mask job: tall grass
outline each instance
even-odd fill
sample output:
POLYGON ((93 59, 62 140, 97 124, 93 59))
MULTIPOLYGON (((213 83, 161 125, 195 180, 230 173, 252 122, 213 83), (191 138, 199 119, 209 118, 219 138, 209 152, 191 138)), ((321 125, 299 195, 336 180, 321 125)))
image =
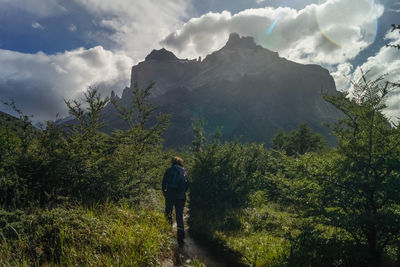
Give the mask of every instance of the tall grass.
POLYGON ((241 253, 242 257, 242 262, 250 266, 260 267, 263 266, 286 266, 290 251, 290 244, 288 240, 284 238, 274 236, 265 231, 263 232, 255 232, 249 235, 242 235, 238 234, 234 235, 228 235, 221 232, 217 233, 221 240, 225 241, 227 246, 232 249, 241 253))
POLYGON ((112 204, 106 204, 96 207, 86 208, 78 206, 67 208, 57 208, 50 210, 36 210, 29 214, 23 212, 13 213, 3 211, 0 215, 0 221, 4 226, 0 232, 0 266, 37 266, 41 265, 60 266, 158 266, 163 258, 170 257, 173 243, 171 229, 160 212, 147 210, 137 210, 124 206, 112 204))

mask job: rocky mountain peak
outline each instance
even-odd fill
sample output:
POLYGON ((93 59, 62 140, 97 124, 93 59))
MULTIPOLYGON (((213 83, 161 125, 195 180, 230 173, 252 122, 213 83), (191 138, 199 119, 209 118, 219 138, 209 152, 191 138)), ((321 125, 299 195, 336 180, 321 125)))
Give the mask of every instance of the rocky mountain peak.
MULTIPOLYGON (((153 50, 144 61, 132 67, 131 87, 124 90, 122 96, 116 100, 122 106, 130 107, 133 85, 137 81, 140 89, 155 81, 150 100, 163 112, 172 115, 170 126, 164 136, 165 144, 169 147, 178 147, 191 144, 193 136, 190 125, 190 118, 203 118, 209 122, 208 131, 213 132, 217 126, 224 126, 223 135, 228 141, 240 135, 243 141, 252 141, 268 143, 272 136, 280 129, 287 131, 297 128, 300 123, 307 122, 314 130, 323 134, 332 140, 324 123, 334 123, 341 115, 328 103, 322 98, 321 89, 331 94, 337 93, 334 81, 327 70, 315 65, 304 65, 279 57, 278 53, 269 50, 257 45, 252 37, 243 37, 236 33, 231 33, 225 46, 209 55, 203 60, 186 60, 177 58, 173 53, 165 49, 153 50)), ((107 111, 108 132, 126 127, 126 123, 116 116, 114 108, 111 103, 107 111)), ((119 97, 113 92, 112 97, 119 97)))
POLYGON ((227 48, 256 48, 260 47, 255 42, 253 37, 241 37, 239 34, 235 33, 231 33, 229 37, 228 41, 225 46, 227 48))
POLYGON ((153 60, 162 61, 172 61, 179 60, 172 52, 167 50, 164 48, 157 50, 152 50, 152 51, 147 57, 146 55, 145 61, 153 60))

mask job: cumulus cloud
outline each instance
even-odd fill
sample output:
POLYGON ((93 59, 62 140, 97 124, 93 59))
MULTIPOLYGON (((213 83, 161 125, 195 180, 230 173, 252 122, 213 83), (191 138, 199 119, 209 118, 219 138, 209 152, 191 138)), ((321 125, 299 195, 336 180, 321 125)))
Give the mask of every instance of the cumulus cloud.
POLYGON ((173 30, 182 25, 182 19, 186 17, 189 4, 189 0, 175 0, 167 1, 161 0, 141 1, 113 0, 115 1, 103 0, 74 0, 87 10, 93 17, 93 21, 100 26, 104 27, 111 33, 104 34, 100 33, 91 37, 98 40, 102 43, 107 43, 115 50, 125 51, 130 57, 136 60, 142 59, 154 48, 160 48, 159 42, 173 30))
MULTIPOLYGON (((14 98, 18 107, 23 107, 23 111, 26 113, 34 114, 37 120, 44 120, 55 119, 55 115, 58 113, 63 116, 67 115, 66 107, 62 99, 79 99, 83 96, 83 92, 91 85, 99 85, 102 90, 103 95, 109 95, 111 87, 119 93, 125 86, 129 84, 130 72, 130 68, 133 64, 132 59, 122 54, 114 53, 105 49, 100 46, 89 49, 82 48, 53 55, 47 55, 41 52, 34 54, 27 54, 4 50, 0 50, 0 99, 7 101, 14 98)), ((6 107, 0 107, 4 110, 6 107)))
MULTIPOLYGON (((146 56, 154 48, 160 48, 159 41, 181 24, 191 0, 173 0, 169 1, 157 0, 141 1, 119 0, 9 0, 0 0, 0 8, 6 10, 11 10, 15 13, 35 20, 31 26, 36 29, 44 28, 36 20, 45 19, 52 17, 68 15, 72 20, 76 16, 86 16, 91 24, 80 27, 79 32, 76 24, 63 24, 66 30, 82 35, 82 39, 89 43, 102 44, 87 50, 82 48, 53 55, 49 55, 44 53, 28 54, 5 50, 0 50, 0 100, 14 99, 19 107, 26 113, 33 113, 37 120, 54 119, 56 112, 63 116, 67 115, 63 99, 80 98, 89 85, 98 84, 102 90, 102 95, 109 95, 112 88, 116 93, 121 93, 124 87, 129 85, 131 67, 146 56)), ((0 103, 0 110, 7 110, 0 103)))
MULTIPOLYGON (((340 64, 353 58, 373 41, 376 33, 376 18, 382 15, 384 9, 382 5, 371 6, 371 0, 328 0, 319 5, 311 4, 300 10, 289 8, 274 8, 270 7, 245 10, 235 14, 225 11, 218 13, 209 13, 197 18, 192 18, 185 23, 181 22, 188 18, 192 0, 173 0, 169 1, 157 0, 140 1, 118 0, 111 1, 105 0, 0 0, 1 8, 14 7, 30 14, 33 21, 32 27, 39 29, 41 19, 73 12, 74 8, 79 7, 83 14, 89 18, 92 24, 89 32, 79 25, 79 34, 83 34, 85 40, 95 40, 94 43, 103 44, 90 49, 78 49, 52 55, 47 55, 43 53, 29 54, 0 50, 0 99, 14 99, 19 103, 23 103, 25 112, 33 113, 42 119, 53 119, 55 113, 60 112, 65 116, 65 109, 62 98, 79 98, 88 85, 98 83, 104 88, 114 87, 119 93, 129 82, 129 74, 131 66, 141 60, 152 50, 164 45, 170 48, 182 58, 196 58, 200 55, 204 56, 224 45, 230 32, 236 32, 245 36, 253 36, 258 44, 278 52, 283 56, 298 62, 324 64, 336 70, 332 73, 339 89, 346 89, 346 80, 343 75, 351 76, 352 66, 348 63, 340 64)), ((64 27, 71 32, 77 31, 77 25, 66 23, 64 27)), ((104 89, 104 94, 108 95, 109 91, 104 89)), ((377 53, 376 58, 382 57, 377 53)))
MULTIPOLYGON (((394 48, 383 46, 378 52, 375 56, 369 57, 365 63, 358 67, 356 69, 353 74, 352 79, 357 82, 361 77, 362 74, 361 69, 365 73, 368 80, 374 80, 383 75, 385 75, 385 79, 392 82, 400 82, 400 51, 394 48)), ((388 108, 386 109, 386 113, 389 117, 393 119, 400 118, 400 90, 393 92, 387 101, 388 108)), ((393 32, 388 32, 385 37, 385 39, 395 45, 400 44, 400 34, 397 30, 393 32)))
POLYGON ((353 72, 353 65, 347 62, 338 65, 336 70, 335 72, 331 72, 331 74, 335 81, 336 87, 336 89, 340 91, 344 91, 348 90, 351 85, 351 81, 353 72))
POLYGON ((275 8, 269 7, 245 10, 233 15, 226 11, 219 13, 208 13, 198 18, 194 18, 190 20, 163 40, 163 44, 174 50, 180 57, 195 57, 199 55, 203 56, 224 45, 231 31, 246 36, 253 36, 258 44, 278 52, 285 57, 298 62, 324 64, 338 64, 353 58, 374 41, 377 29, 377 18, 381 16, 384 10, 382 5, 372 5, 370 0, 356 0, 352 1, 342 0, 329 0, 319 5, 311 4, 300 10, 285 7, 275 8), (266 35, 268 29, 272 34, 266 35), (272 30, 269 28, 275 24, 272 30))

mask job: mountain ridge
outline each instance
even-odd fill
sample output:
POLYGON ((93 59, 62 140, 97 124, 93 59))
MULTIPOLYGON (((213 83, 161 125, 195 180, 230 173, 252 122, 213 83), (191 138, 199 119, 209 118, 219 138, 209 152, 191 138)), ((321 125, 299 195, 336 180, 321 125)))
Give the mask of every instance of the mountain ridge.
MULTIPOLYGON (((241 136, 243 141, 254 141, 268 143, 273 134, 279 129, 292 130, 303 122, 309 123, 312 128, 334 142, 327 128, 322 124, 335 122, 340 115, 331 105, 323 100, 321 91, 330 94, 338 93, 333 79, 327 70, 318 65, 312 64, 306 65, 290 61, 280 57, 278 53, 266 49, 255 43, 253 37, 240 37, 237 33, 232 33, 224 47, 208 55, 203 59, 180 59, 164 48, 152 51, 145 60, 132 67, 131 80, 131 85, 124 90, 121 98, 116 100, 122 105, 129 106, 133 85, 136 81, 140 87, 144 87, 154 82, 151 99, 154 104, 158 106, 160 111, 171 114, 172 118, 170 126, 164 136, 166 146, 175 147, 191 144, 192 134, 190 118, 204 118, 208 123, 208 130, 212 131, 219 126, 224 126, 223 134, 224 138, 230 139, 241 136)), ((105 130, 109 132, 116 128, 125 128, 124 123, 115 116, 111 115, 113 107, 107 106, 105 113, 109 125, 105 130)))

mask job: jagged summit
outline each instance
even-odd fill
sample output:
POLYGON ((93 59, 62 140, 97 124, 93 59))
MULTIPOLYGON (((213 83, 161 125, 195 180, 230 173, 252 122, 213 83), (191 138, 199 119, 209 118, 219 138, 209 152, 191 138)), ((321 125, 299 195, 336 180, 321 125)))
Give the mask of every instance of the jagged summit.
POLYGON ((154 49, 147 57, 146 55, 145 61, 153 60, 162 61, 172 61, 179 60, 172 52, 167 50, 164 48, 157 50, 154 49))
POLYGON ((225 46, 227 48, 261 48, 260 46, 256 44, 253 37, 240 37, 240 35, 236 33, 231 33, 227 42, 225 46))
POLYGON ((113 89, 111 92, 110 98, 111 100, 115 100, 115 99, 119 100, 120 98, 114 91, 113 89))
MULTIPOLYGON (((223 135, 225 139, 231 140, 240 135, 243 141, 268 143, 273 135, 280 129, 287 131, 297 128, 300 123, 307 122, 315 131, 324 134, 329 140, 333 140, 324 124, 333 124, 340 115, 336 109, 322 98, 321 89, 330 94, 337 93, 334 81, 327 70, 315 65, 304 65, 279 57, 278 53, 257 45, 252 37, 243 37, 236 33, 232 33, 224 47, 210 54, 203 60, 192 60, 180 59, 167 49, 153 50, 144 61, 132 67, 131 87, 124 90, 120 99, 114 92, 113 96, 121 106, 129 107, 131 103, 133 85, 136 81, 141 89, 153 82, 151 101, 163 112, 172 115, 169 127, 163 137, 168 147, 178 147, 191 144, 193 136, 191 128, 191 118, 204 118, 208 123, 206 130, 213 132, 217 126, 223 126, 223 135)), ((114 108, 111 103, 105 112, 107 123, 107 132, 126 127, 126 123, 116 116, 114 108)))

